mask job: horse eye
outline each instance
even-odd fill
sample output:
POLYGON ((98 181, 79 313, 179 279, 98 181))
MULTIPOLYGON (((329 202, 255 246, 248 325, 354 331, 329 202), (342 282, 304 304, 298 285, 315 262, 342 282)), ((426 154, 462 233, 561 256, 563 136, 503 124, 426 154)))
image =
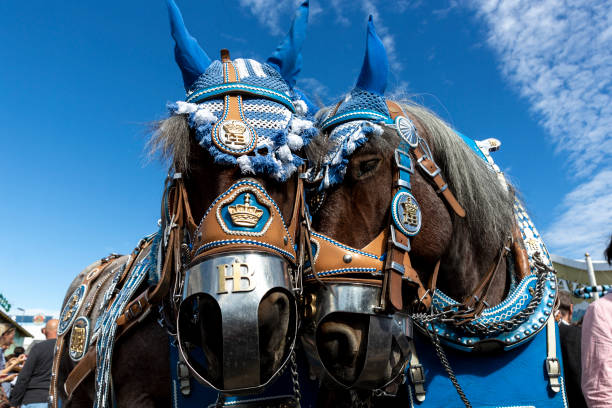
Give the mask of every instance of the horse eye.
POLYGON ((363 178, 373 173, 378 167, 381 161, 379 158, 371 158, 373 159, 365 160, 359 163, 359 167, 358 171, 357 178, 363 178))

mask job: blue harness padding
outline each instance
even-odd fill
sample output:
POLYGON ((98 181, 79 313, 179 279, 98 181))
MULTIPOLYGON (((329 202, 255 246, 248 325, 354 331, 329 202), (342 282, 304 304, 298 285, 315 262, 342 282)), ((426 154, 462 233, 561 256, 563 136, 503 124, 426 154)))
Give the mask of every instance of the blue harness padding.
MULTIPOLYGON (((567 402, 563 374, 559 378, 562 390, 555 394, 549 387, 545 364, 547 354, 546 329, 537 334, 532 340, 511 350, 494 353, 468 353, 444 346, 447 357, 459 383, 473 407, 489 408, 532 407, 542 408, 551 407, 568 407, 567 402)), ((421 404, 414 398, 414 390, 410 380, 406 381, 408 403, 407 407, 463 407, 464 405, 443 367, 429 339, 419 332, 415 334, 415 346, 425 373, 425 382, 426 398, 421 404)), ((558 329, 555 324, 556 354, 560 360, 561 354, 558 329)))
MULTIPOLYGON (((171 336, 169 340, 170 369, 172 385, 172 408, 214 408, 218 398, 217 391, 200 383, 190 376, 190 392, 188 396, 183 395, 180 389, 180 382, 178 376, 177 364, 179 360, 178 349, 174 340, 171 336)), ((240 404, 253 403, 260 400, 266 407, 273 408, 279 406, 273 400, 285 397, 293 397, 293 386, 290 368, 288 366, 281 375, 263 392, 259 394, 235 396, 226 396, 223 407, 231 407, 240 404)), ((301 396, 300 403, 300 408, 315 408, 318 392, 318 381, 309 379, 308 370, 308 364, 303 352, 297 351, 298 372, 301 396)))

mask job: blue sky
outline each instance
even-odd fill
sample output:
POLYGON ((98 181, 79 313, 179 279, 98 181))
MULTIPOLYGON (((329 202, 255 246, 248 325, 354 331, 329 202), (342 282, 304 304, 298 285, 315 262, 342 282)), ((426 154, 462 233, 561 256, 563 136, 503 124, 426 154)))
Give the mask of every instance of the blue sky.
MULTIPOLYGON (((588 250, 599 260, 612 228, 612 4, 607 1, 578 0, 569 4, 559 1, 430 1, 334 0, 323 2, 313 0, 309 32, 303 51, 304 65, 298 84, 316 100, 329 105, 353 86, 362 62, 367 15, 371 13, 390 56, 392 71, 388 94, 409 96, 433 110, 462 132, 477 140, 495 136, 503 143, 494 159, 520 190, 534 221, 553 253, 579 259, 588 250)), ((162 0, 107 1, 103 4, 76 1, 54 2, 34 0, 27 2, 0 2, 0 128, 2 185, 0 251, 0 292, 16 307, 57 312, 69 281, 85 266, 110 252, 129 253, 141 237, 156 230, 165 165, 148 161, 144 150, 149 122, 166 116, 166 103, 184 98, 180 73, 174 62, 165 5, 162 0)), ((233 57, 267 58, 288 29, 295 1, 241 0, 230 2, 178 0, 189 29, 213 59, 221 48, 229 48, 233 57)))

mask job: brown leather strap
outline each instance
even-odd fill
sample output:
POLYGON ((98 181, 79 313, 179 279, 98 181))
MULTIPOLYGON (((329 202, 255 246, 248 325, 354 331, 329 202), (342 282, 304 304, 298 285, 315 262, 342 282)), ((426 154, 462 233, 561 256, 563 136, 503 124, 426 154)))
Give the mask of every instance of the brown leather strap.
POLYGON ((444 180, 441 175, 441 171, 437 165, 428 155, 424 153, 420 145, 418 145, 413 151, 417 160, 427 171, 427 175, 431 178, 438 188, 437 193, 442 194, 443 197, 455 213, 457 215, 462 218, 466 215, 465 211, 458 202, 448 187, 447 183, 444 180))
MULTIPOLYGON (((441 175, 439 168, 432 158, 425 154, 420 145, 417 145, 417 147, 412 149, 418 162, 427 169, 428 174, 436 185, 438 189, 438 193, 442 194, 443 197, 456 214, 460 217, 465 217, 465 211, 458 202, 451 191, 448 188, 448 186, 441 175)), ((408 116, 399 104, 393 101, 387 100, 386 102, 391 117, 394 121, 398 115, 408 117, 408 116)))
POLYGON ((486 300, 494 277, 501 264, 502 260, 508 252, 507 243, 504 243, 497 256, 494 262, 491 266, 488 271, 470 295, 469 295, 463 300, 462 305, 469 311, 466 315, 465 320, 460 323, 464 323, 478 317, 485 307, 489 306, 486 300))
POLYGON ((519 281, 531 273, 530 269, 528 256, 527 252, 522 243, 522 237, 519 229, 516 224, 513 229, 513 233, 512 252, 514 257, 515 265, 515 272, 516 276, 519 281))
MULTIPOLYGON (((59 395, 57 387, 57 384, 59 372, 59 366, 62 358, 65 340, 67 335, 71 332, 71 330, 67 330, 57 337, 54 356, 53 360, 51 381, 50 388, 51 404, 52 408, 58 408, 58 399, 59 395)), ((89 290, 89 284, 99 277, 109 266, 111 266, 118 257, 111 255, 101 260, 99 265, 86 274, 81 284, 86 284, 89 290)), ((80 308, 73 313, 78 314, 80 310, 80 308)), ((86 297, 87 293, 82 296, 86 297)))
MULTIPOLYGON (((128 304, 123 312, 117 319, 118 330, 116 340, 137 324, 151 309, 153 305, 158 304, 169 291, 173 274, 178 270, 175 263, 180 262, 180 239, 182 232, 181 226, 185 224, 185 214, 187 214, 187 222, 193 225, 189 226, 195 229, 191 215, 183 180, 180 178, 175 180, 174 184, 168 188, 168 205, 171 210, 171 218, 170 222, 175 224, 169 226, 170 230, 167 248, 159 282, 156 286, 147 289, 128 304)), ((67 395, 71 396, 74 391, 82 382, 96 367, 95 348, 91 348, 89 352, 79 362, 73 369, 67 378, 65 384, 65 388, 67 395)), ((138 256, 134 254, 124 274, 127 275, 138 256)), ((167 216, 162 213, 162 217, 167 216)))
MULTIPOLYGON (((69 374, 64 384, 64 390, 69 400, 77 388, 87 377, 91 373, 96 369, 96 349, 91 347, 90 349, 69 374)), ((123 336, 130 331, 132 327, 139 323, 139 321, 134 319, 131 323, 118 329, 115 341, 116 342, 123 336)))

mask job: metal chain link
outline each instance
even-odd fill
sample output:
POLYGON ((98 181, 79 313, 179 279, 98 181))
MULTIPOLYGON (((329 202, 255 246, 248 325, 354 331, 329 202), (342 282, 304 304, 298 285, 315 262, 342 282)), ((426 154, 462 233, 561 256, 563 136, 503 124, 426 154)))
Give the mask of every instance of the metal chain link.
POLYGON ((293 387, 294 398, 298 407, 300 407, 301 394, 299 380, 299 376, 296 358, 295 350, 293 350, 290 357, 291 367, 290 365, 292 383, 293 387))
MULTIPOLYGON (((511 318, 501 322, 495 322, 488 324, 472 321, 461 325, 461 329, 470 334, 475 335, 491 336, 499 333, 503 331, 511 331, 526 321, 535 311, 541 302, 544 291, 544 286, 549 272, 555 272, 550 267, 542 262, 539 252, 534 255, 534 265, 537 270, 537 281, 532 298, 526 307, 511 318)), ((462 310, 458 311, 449 308, 433 314, 421 313, 416 313, 412 315, 413 319, 425 327, 427 323, 436 322, 450 323, 457 325, 460 320, 459 315, 463 315, 468 311, 462 310)))
POLYGON ((445 353, 435 332, 430 332, 429 335, 432 341, 432 343, 440 361, 448 375, 457 392, 460 397, 466 408, 471 408, 471 405, 460 385, 458 382, 453 370, 452 369, 445 353))

